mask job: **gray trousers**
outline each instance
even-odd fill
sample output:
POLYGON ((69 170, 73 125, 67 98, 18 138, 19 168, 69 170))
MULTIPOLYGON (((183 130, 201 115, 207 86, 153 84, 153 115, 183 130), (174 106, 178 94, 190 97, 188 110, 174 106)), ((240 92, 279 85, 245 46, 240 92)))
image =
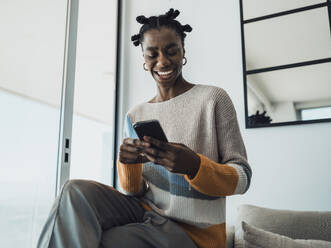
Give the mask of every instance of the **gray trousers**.
POLYGON ((61 192, 55 201, 39 238, 37 248, 96 248, 100 247, 105 248, 128 248, 132 247, 139 248, 150 248, 154 247, 161 248, 171 247, 192 248, 197 247, 184 231, 174 222, 152 211, 146 211, 142 206, 138 198, 131 196, 124 195, 112 187, 93 181, 83 180, 70 180, 63 187, 61 192))

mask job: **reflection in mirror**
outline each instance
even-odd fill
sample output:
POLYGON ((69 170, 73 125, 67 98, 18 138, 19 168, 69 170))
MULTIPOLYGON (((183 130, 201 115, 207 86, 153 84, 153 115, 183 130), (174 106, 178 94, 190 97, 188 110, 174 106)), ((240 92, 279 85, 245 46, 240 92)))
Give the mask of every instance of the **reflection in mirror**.
POLYGON ((331 53, 330 30, 328 18, 328 12, 327 8, 317 8, 311 10, 264 20, 246 24, 244 33, 245 37, 245 44, 246 62, 247 70, 251 70, 268 67, 314 60, 329 57, 331 57, 331 53))
POLYGON ((272 0, 244 0, 244 18, 245 20, 255 18, 280 12, 298 8, 304 7, 308 5, 318 4, 321 3, 325 3, 325 0, 304 0, 306 1, 298 0, 276 0, 278 1, 272 0))
POLYGON ((241 10, 244 76, 245 88, 246 118, 246 127, 261 127, 277 125, 296 124, 324 121, 331 121, 331 22, 330 18, 331 12, 331 1, 323 1, 313 0, 304 2, 295 0, 285 1, 267 1, 271 4, 266 4, 261 0, 240 0, 241 10))
POLYGON ((247 92, 248 114, 250 116, 254 115, 258 110, 260 114, 266 111, 266 115, 272 119, 271 123, 308 120, 308 116, 316 116, 311 119, 331 118, 331 112, 324 109, 331 108, 331 79, 330 75, 331 69, 331 63, 324 63, 315 65, 298 67, 284 70, 280 70, 268 72, 249 75, 247 77, 247 92), (303 116, 302 111, 310 110, 310 113, 314 112, 319 114, 306 114, 303 116), (321 118, 316 118, 317 115, 321 118))

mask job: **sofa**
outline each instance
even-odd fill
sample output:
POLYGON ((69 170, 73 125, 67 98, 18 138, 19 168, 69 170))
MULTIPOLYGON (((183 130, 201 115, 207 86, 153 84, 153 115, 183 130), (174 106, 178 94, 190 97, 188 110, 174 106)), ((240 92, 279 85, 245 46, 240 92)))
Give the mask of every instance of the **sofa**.
POLYGON ((252 248, 257 247, 270 248, 268 247, 277 248, 289 247, 293 248, 306 247, 322 248, 331 247, 331 211, 304 211, 282 210, 266 208, 250 205, 242 205, 238 208, 238 212, 236 224, 232 226, 227 226, 227 248, 241 248, 245 247, 252 248))

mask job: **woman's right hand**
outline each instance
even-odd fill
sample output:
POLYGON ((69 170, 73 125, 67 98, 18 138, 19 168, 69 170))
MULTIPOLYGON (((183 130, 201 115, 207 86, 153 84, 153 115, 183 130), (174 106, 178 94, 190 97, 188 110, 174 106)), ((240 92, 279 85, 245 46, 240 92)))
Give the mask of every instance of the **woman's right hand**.
POLYGON ((142 155, 141 151, 144 147, 146 148, 150 146, 150 144, 146 142, 131 138, 125 138, 122 143, 120 147, 119 156, 119 161, 122 163, 127 164, 131 164, 144 163, 149 161, 146 157, 142 155))

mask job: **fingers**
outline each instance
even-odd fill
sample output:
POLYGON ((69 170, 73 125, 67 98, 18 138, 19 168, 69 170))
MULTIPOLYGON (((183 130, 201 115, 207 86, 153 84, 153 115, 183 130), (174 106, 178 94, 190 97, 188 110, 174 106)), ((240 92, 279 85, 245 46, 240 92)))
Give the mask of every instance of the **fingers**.
POLYGON ((145 155, 148 159, 150 161, 156 164, 157 164, 161 165, 165 167, 170 171, 172 171, 173 166, 173 162, 166 158, 155 157, 149 154, 145 153, 145 155))
POLYGON ((137 153, 138 154, 140 149, 138 148, 140 147, 137 147, 129 145, 121 145, 120 147, 120 151, 123 151, 121 152, 125 151, 133 153, 137 153))
POLYGON ((166 150, 170 151, 172 150, 172 146, 167 142, 161 141, 156 139, 149 136, 144 136, 144 141, 145 141, 153 145, 158 148, 163 149, 161 150, 166 150))
POLYGON ((123 144, 132 146, 136 146, 138 144, 138 140, 136 139, 130 138, 126 138, 123 140, 123 144))
POLYGON ((148 136, 144 136, 145 141, 150 143, 151 147, 147 148, 143 148, 142 151, 147 156, 148 154, 148 159, 153 162, 156 163, 160 164, 166 167, 169 166, 173 166, 175 156, 177 153, 175 149, 175 147, 173 147, 172 143, 164 142, 148 136))
POLYGON ((139 155, 137 152, 137 154, 125 151, 120 151, 119 154, 119 158, 120 162, 125 163, 135 163, 137 160, 139 155))
POLYGON ((140 151, 143 152, 145 154, 147 154, 157 158, 167 158, 169 156, 167 152, 160 150, 156 148, 144 148, 140 151))
POLYGON ((150 147, 150 144, 146 142, 131 138, 126 138, 127 139, 124 139, 122 145, 121 143, 119 154, 119 158, 120 162, 125 163, 137 163, 146 162, 147 159, 140 156, 142 149, 150 147))
POLYGON ((120 152, 119 155, 119 161, 122 163, 126 164, 130 164, 145 163, 149 161, 149 159, 145 156, 140 155, 142 154, 134 155, 131 153, 124 152, 120 152))
POLYGON ((127 138, 126 138, 123 140, 123 144, 131 146, 140 147, 140 146, 143 147, 150 147, 150 144, 149 143, 144 141, 140 141, 139 139, 127 138))
POLYGON ((124 139, 122 144, 120 147, 120 151, 125 151, 135 153, 140 153, 142 149, 147 148, 151 146, 149 143, 142 141, 141 141, 137 139, 127 138, 125 139, 124 139))
POLYGON ((138 139, 128 138, 124 139, 123 143, 120 147, 120 161, 124 163, 133 163, 139 161, 143 163, 150 161, 156 164, 162 165, 170 171, 173 172, 174 170, 174 157, 176 153, 176 145, 179 144, 164 142, 151 137, 144 136, 144 140, 142 141, 138 139), (142 157, 139 155, 143 152, 146 156, 142 157))

